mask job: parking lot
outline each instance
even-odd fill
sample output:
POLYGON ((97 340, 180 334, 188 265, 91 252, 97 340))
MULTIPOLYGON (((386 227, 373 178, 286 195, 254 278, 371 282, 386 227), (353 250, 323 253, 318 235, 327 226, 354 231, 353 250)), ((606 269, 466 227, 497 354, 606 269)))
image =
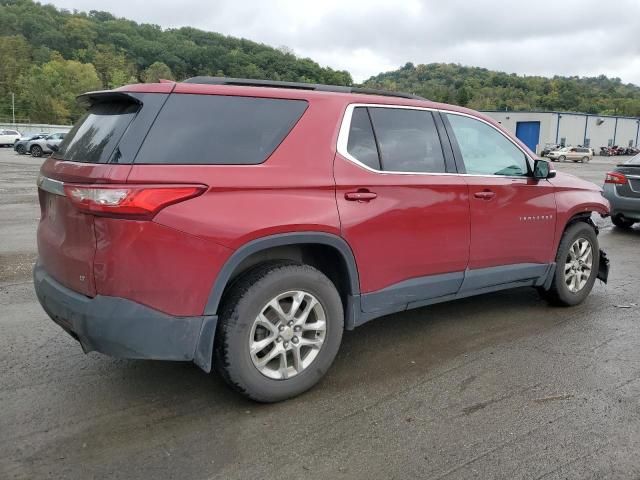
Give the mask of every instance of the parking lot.
MULTIPOLYGON (((30 277, 36 255, 35 234, 39 213, 35 183, 41 160, 18 155, 9 149, 0 149, 0 479, 61 479, 120 478, 125 479, 376 478, 638 478, 640 474, 640 294, 640 227, 625 232, 598 218, 601 245, 612 259, 609 285, 598 283, 583 305, 569 309, 550 308, 532 288, 509 291, 424 308, 375 320, 346 335, 334 365, 319 386, 295 399, 275 405, 253 404, 230 392, 220 379, 188 363, 117 360, 94 353, 85 356, 76 342, 48 319, 35 298, 30 277)), ((589 164, 556 164, 557 168, 601 184, 605 174, 620 158, 595 157, 589 164)))

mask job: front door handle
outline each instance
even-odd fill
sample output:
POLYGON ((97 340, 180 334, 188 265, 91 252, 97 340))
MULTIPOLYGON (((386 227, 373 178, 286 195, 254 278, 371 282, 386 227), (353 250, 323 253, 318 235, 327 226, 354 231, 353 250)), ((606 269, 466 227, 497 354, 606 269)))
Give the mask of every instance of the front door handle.
POLYGON ((346 200, 350 201, 367 202, 377 198, 377 194, 373 192, 366 190, 361 190, 354 192, 347 192, 344 196, 346 200))
POLYGON ((474 197, 480 199, 486 200, 490 200, 496 196, 495 192, 488 190, 483 190, 485 191, 476 192, 474 193, 474 197))

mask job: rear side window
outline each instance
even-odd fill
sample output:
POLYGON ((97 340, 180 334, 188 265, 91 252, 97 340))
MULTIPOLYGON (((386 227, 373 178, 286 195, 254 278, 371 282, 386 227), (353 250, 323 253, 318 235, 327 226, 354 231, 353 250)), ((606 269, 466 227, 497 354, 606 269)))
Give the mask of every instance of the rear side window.
POLYGON ((347 148, 347 152, 358 161, 371 168, 378 170, 380 169, 380 165, 377 147, 375 137, 369 116, 365 107, 358 107, 354 109, 351 121, 350 129, 347 148))
POLYGON ((135 160, 135 164, 224 164, 237 165, 262 163, 271 155, 288 134, 307 108, 307 102, 303 100, 293 100, 251 97, 208 95, 171 94, 148 134, 135 160))
POLYGON ((407 109, 374 107, 369 109, 373 126, 380 150, 382 168, 387 171, 411 172, 442 173, 446 171, 444 157, 439 137, 432 114, 428 111, 407 109))
POLYGON ((71 161, 89 163, 107 163, 120 139, 138 111, 139 104, 131 102, 100 102, 89 107, 88 111, 75 125, 69 133, 65 135, 64 139, 54 157, 71 161))

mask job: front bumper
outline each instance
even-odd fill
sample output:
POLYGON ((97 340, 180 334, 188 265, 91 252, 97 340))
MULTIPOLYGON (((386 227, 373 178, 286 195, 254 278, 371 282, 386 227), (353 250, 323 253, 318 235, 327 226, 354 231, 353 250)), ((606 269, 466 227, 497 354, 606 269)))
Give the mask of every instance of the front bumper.
POLYGON ((178 361, 193 361, 207 372, 211 371, 213 345, 218 316, 175 317, 123 298, 96 295, 93 299, 66 288, 50 276, 41 265, 36 264, 34 271, 34 286, 39 301, 50 318, 79 342, 85 352, 96 351, 119 358, 169 360, 178 361))

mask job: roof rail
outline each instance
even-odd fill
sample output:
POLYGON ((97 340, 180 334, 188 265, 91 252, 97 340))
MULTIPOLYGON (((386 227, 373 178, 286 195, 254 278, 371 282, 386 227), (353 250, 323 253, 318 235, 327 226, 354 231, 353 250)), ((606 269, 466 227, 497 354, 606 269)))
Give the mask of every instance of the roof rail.
POLYGON ((416 95, 400 92, 395 92, 358 87, 341 86, 318 84, 299 82, 291 82, 267 80, 260 80, 224 77, 198 76, 184 80, 183 83, 242 86, 280 88, 343 93, 368 94, 419 100, 427 100, 424 98, 416 95))

